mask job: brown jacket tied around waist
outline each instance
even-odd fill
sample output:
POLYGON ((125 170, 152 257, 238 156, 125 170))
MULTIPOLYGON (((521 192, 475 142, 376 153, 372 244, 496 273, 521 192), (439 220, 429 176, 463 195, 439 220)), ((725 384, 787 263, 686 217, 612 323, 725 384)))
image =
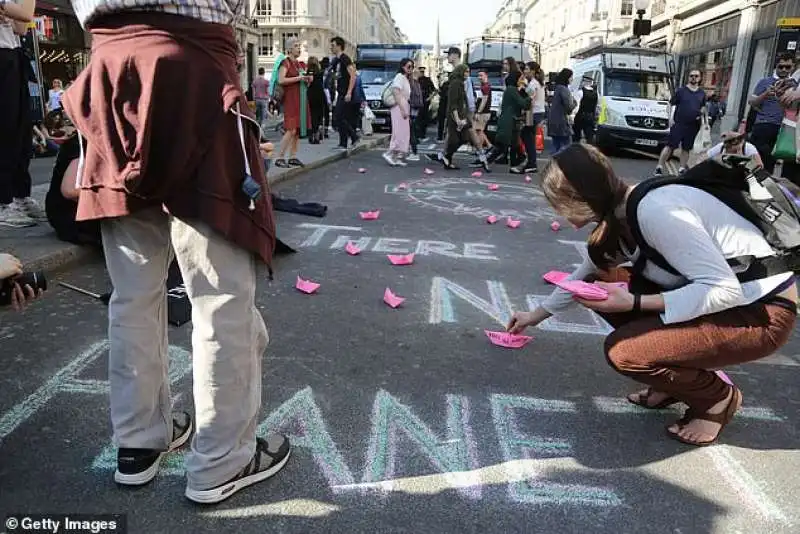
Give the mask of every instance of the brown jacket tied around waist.
POLYGON ((261 194, 251 211, 250 200, 241 189, 246 170, 238 119, 232 110, 253 118, 241 89, 236 64, 237 45, 232 27, 169 14, 128 12, 104 17, 91 25, 92 58, 62 99, 66 112, 88 143, 80 174, 81 185, 77 221, 124 216, 143 208, 161 205, 168 213, 183 220, 200 219, 229 240, 259 256, 269 266, 271 262, 276 234, 271 197, 259 149, 260 132, 254 123, 242 119, 243 134, 251 175, 261 186, 261 194))

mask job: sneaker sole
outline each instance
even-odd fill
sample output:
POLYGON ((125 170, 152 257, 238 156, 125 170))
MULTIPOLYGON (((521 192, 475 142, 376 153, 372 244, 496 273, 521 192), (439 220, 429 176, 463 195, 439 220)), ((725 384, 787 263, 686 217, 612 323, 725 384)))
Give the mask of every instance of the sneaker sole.
POLYGON ((193 431, 193 421, 190 421, 187 431, 172 443, 167 451, 160 453, 156 461, 146 470, 138 473, 130 474, 124 474, 117 470, 115 471, 114 480, 119 484, 131 486, 138 486, 146 484, 153 480, 158 473, 162 459, 168 454, 180 448, 187 442, 193 431))
POLYGON ((269 469, 241 478, 219 487, 209 490, 194 490, 187 488, 185 494, 188 499, 199 504, 215 504, 223 501, 229 498, 241 490, 272 477, 276 474, 284 467, 291 455, 292 449, 291 444, 286 456, 279 463, 269 469))

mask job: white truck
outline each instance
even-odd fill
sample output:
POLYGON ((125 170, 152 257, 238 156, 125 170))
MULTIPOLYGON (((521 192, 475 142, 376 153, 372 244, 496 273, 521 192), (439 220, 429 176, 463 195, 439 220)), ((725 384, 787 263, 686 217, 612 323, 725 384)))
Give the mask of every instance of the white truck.
POLYGON ((571 89, 574 94, 579 90, 583 76, 592 78, 598 91, 597 124, 597 144, 600 149, 623 148, 638 148, 649 152, 659 150, 666 142, 669 134, 670 100, 674 90, 674 63, 672 56, 663 51, 629 46, 613 46, 599 45, 574 54, 571 69, 574 74, 571 89))

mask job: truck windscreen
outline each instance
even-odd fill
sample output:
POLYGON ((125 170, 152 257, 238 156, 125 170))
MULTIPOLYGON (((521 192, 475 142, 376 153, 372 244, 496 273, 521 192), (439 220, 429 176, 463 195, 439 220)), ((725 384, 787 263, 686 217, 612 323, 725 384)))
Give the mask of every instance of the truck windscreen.
MULTIPOLYGON (((504 87, 504 79, 503 75, 500 71, 494 72, 487 70, 489 84, 493 87, 504 87)), ((480 87, 480 81, 478 75, 481 69, 470 69, 470 75, 473 85, 476 89, 480 87)))
POLYGON ((629 98, 636 98, 652 100, 662 100, 667 101, 671 98, 670 93, 668 77, 666 74, 662 74, 645 72, 629 72, 611 71, 605 73, 605 95, 629 98))
POLYGON ((394 77, 397 72, 397 68, 392 66, 390 67, 367 67, 359 69, 359 71, 361 78, 362 84, 367 85, 382 85, 394 79, 394 77))

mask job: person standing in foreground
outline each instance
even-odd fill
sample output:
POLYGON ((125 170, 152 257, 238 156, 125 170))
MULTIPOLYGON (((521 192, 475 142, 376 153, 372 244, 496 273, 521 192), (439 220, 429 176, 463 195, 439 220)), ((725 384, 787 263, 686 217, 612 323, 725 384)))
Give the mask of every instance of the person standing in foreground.
POLYGON ((693 148, 695 140, 700 130, 703 116, 706 112, 706 94, 700 87, 701 74, 699 70, 692 70, 689 74, 689 79, 687 85, 677 89, 671 100, 670 104, 674 113, 670 112, 670 131, 668 140, 660 155, 658 164, 655 170, 656 175, 663 175, 663 168, 676 149, 681 147, 680 160, 680 174, 686 170, 690 153, 693 148))
POLYGON ((38 220, 47 220, 44 211, 31 196, 32 184, 29 167, 32 154, 33 128, 30 106, 29 82, 33 73, 29 59, 22 49, 20 37, 26 33, 28 23, 33 20, 36 0, 0 0, 0 224, 16 228, 34 226, 38 220))
POLYGON ((340 37, 336 37, 331 40, 331 51, 336 55, 336 103, 334 109, 334 126, 338 129, 340 140, 338 149, 347 150, 348 137, 351 141, 351 147, 358 143, 359 138, 353 126, 356 120, 357 107, 353 101, 356 78, 356 69, 350 57, 344 53, 345 41, 340 37))
POLYGON ((604 353, 609 364, 618 372, 650 387, 627 398, 630 402, 653 410, 683 401, 689 408, 681 419, 667 428, 668 436, 688 444, 701 446, 713 444, 741 406, 742 392, 719 377, 715 370, 764 358, 783 346, 791 335, 796 321, 798 294, 793 272, 779 268, 767 271, 767 275, 741 282, 726 260, 736 257, 772 258, 776 254, 759 229, 712 194, 686 185, 665 185, 647 193, 636 206, 638 226, 646 243, 680 274, 676 276, 658 267, 649 257, 642 258, 627 215, 629 198, 637 186, 629 186, 616 177, 610 161, 592 145, 574 144, 555 156, 543 171, 541 188, 552 207, 578 228, 597 223, 588 240, 588 257, 567 279, 621 281, 619 264, 629 261, 644 268, 628 279, 628 289, 612 283, 599 283, 610 295, 603 301, 582 300, 558 288, 535 311, 515 313, 507 329, 516 334, 576 302, 600 313, 615 329, 605 340, 604 353))
POLYGON ((196 427, 186 459, 186 498, 199 503, 219 503, 243 488, 273 476, 288 462, 291 444, 284 435, 255 436, 261 403, 262 357, 268 342, 268 330, 254 301, 259 261, 270 267, 276 241, 270 194, 259 150, 259 128, 247 106, 237 69, 237 45, 231 21, 244 2, 227 0, 217 3, 193 0, 178 5, 166 0, 140 0, 135 8, 97 0, 73 0, 77 20, 92 34, 92 59, 63 96, 64 109, 87 144, 79 160, 76 182, 80 189, 76 221, 100 219, 106 264, 114 289, 109 305, 109 370, 111 417, 118 454, 114 481, 124 485, 143 485, 155 478, 164 455, 185 444, 196 427), (172 412, 167 350, 166 277, 174 253, 192 306, 193 387, 196 422, 186 412, 172 412), (246 194, 243 185, 260 187, 260 195, 246 194))

